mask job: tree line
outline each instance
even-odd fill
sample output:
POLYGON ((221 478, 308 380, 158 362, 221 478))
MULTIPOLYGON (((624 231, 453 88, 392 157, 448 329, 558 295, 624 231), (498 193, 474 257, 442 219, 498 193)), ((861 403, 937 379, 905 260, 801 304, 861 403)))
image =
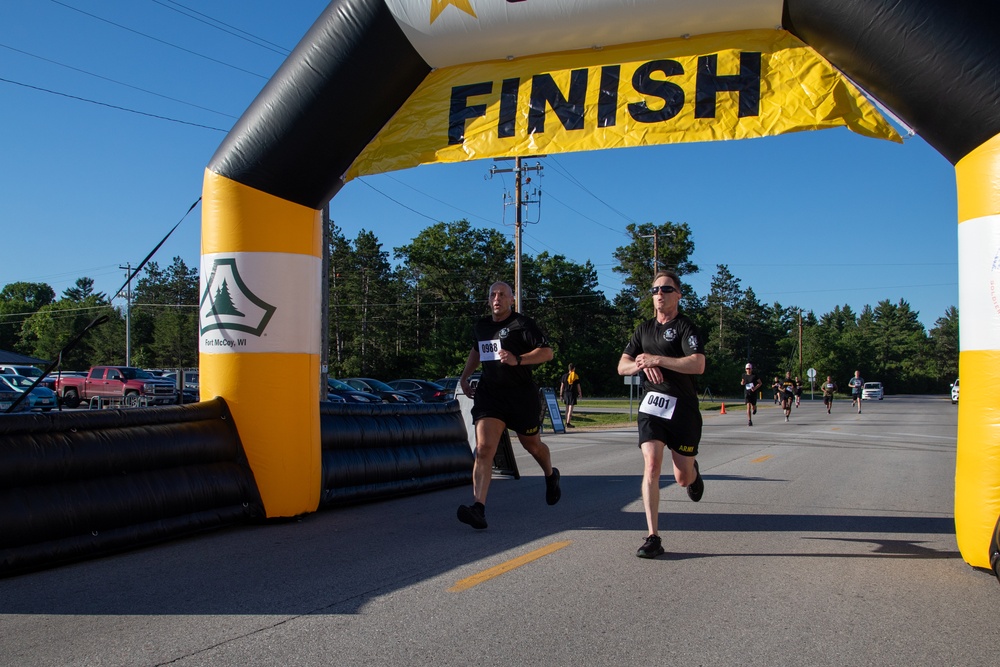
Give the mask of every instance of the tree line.
MULTIPOLYGON (((373 231, 362 230, 351 240, 331 221, 329 232, 329 339, 328 362, 331 377, 369 376, 385 380, 408 377, 433 379, 459 374, 472 346, 471 324, 487 314, 486 296, 489 285, 499 279, 513 280, 514 244, 502 233, 460 221, 437 223, 419 232, 408 244, 386 251, 373 231)), ((820 379, 829 374, 842 385, 859 369, 865 378, 881 380, 889 393, 935 393, 945 391, 958 370, 958 311, 950 306, 928 333, 908 303, 881 301, 856 313, 847 304, 819 316, 794 305, 764 304, 723 264, 718 264, 707 295, 700 296, 687 284, 680 308, 699 325, 707 341, 707 369, 699 384, 719 397, 739 393, 738 380, 748 359, 767 378, 790 371, 805 380, 804 369, 815 368, 820 379)), ((654 267, 674 269, 682 278, 701 271, 690 259, 694 251, 694 238, 687 223, 628 224, 628 243, 614 250, 614 271, 622 276, 623 288, 609 300, 599 286, 595 266, 546 252, 522 256, 521 297, 523 310, 538 321, 554 348, 555 358, 535 371, 540 384, 554 387, 570 362, 580 370, 588 396, 623 396, 629 391, 615 371, 621 352, 638 322, 653 315, 649 291, 654 267)), ((110 321, 94 330, 63 358, 63 369, 85 369, 93 364, 125 364, 127 336, 133 365, 148 368, 195 367, 198 362, 198 273, 177 256, 165 269, 151 261, 134 284, 130 308, 93 289, 93 280, 84 276, 57 298, 51 286, 43 283, 14 282, 0 290, 0 348, 52 360, 67 341, 98 315, 107 314, 110 321)))

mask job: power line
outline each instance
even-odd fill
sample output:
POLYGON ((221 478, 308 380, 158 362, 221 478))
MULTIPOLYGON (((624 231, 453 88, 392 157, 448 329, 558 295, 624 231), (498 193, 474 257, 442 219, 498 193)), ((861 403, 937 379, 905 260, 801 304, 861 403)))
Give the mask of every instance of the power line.
POLYGON ((72 6, 58 0, 49 0, 51 2, 95 19, 131 33, 135 34, 164 45, 215 63, 250 75, 265 80, 270 77, 256 73, 197 52, 122 25, 72 6))
POLYGON ((160 0, 151 0, 167 9, 178 13, 187 17, 245 41, 283 56, 289 55, 290 51, 280 45, 270 42, 248 32, 241 30, 222 21, 172 0, 168 0, 169 4, 160 0))
POLYGON ((582 218, 587 220, 599 226, 624 236, 630 238, 628 234, 621 230, 604 224, 578 211, 549 192, 548 197, 555 200, 555 201, 582 218))
POLYGON ((572 183, 612 211, 630 223, 638 225, 637 221, 611 205, 599 197, 589 188, 584 185, 553 157, 553 163, 557 166, 557 170, 572 183))
POLYGON ((359 177, 357 180, 379 194, 400 206, 414 213, 415 214, 430 220, 435 223, 435 224, 442 221, 421 212, 397 200, 373 186, 363 179, 359 177))
POLYGON ((0 43, 0 47, 52 64, 135 90, 205 111, 237 120, 238 116, 218 111, 189 102, 158 93, 91 72, 63 63, 53 60, 4 44, 0 43))
POLYGON ((224 133, 228 133, 228 130, 159 115, 119 106, 52 90, 0 77, 0 81, 27 88, 59 96, 105 107, 128 112, 144 116, 181 124, 202 128, 224 133))

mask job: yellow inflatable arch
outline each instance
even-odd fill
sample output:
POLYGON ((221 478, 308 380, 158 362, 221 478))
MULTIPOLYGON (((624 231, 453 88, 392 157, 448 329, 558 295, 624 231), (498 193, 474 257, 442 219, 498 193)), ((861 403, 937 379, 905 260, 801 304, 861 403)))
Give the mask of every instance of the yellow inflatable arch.
POLYGON ((202 399, 223 396, 231 407, 269 517, 292 516, 317 510, 321 483, 319 412, 321 260, 321 209, 353 177, 429 163, 693 141, 726 140, 843 126, 863 135, 899 141, 898 135, 859 91, 860 86, 891 109, 956 166, 958 190, 962 397, 959 414, 955 517, 959 548, 969 565, 988 568, 988 545, 1000 508, 1000 298, 1000 39, 1000 4, 993 0, 592 0, 334 0, 225 139, 206 169, 204 186, 200 344, 202 399), (280 396, 259 391, 260 379, 277 369, 293 380, 280 396))

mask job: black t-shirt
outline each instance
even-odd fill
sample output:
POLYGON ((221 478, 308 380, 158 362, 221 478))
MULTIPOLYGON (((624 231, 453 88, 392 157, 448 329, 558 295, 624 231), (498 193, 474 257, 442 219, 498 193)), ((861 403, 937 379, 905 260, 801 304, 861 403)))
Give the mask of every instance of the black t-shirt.
POLYGON ((762 382, 757 374, 753 373, 744 373, 741 380, 744 387, 744 391, 747 393, 752 393, 757 385, 762 382))
MULTIPOLYGON (((545 336, 533 319, 518 313, 514 312, 502 322, 496 322, 490 317, 482 318, 473 327, 474 346, 479 351, 481 344, 498 340, 501 348, 517 355, 523 355, 534 349, 550 347, 545 336)), ((480 384, 503 387, 529 386, 533 384, 531 365, 512 366, 503 364, 498 360, 482 361, 482 373, 480 384)), ((484 354, 480 350, 481 361, 484 354)))
MULTIPOLYGON (((679 315, 671 321, 661 325, 655 317, 640 324, 624 350, 624 354, 634 358, 643 353, 674 358, 680 358, 694 354, 704 354, 704 342, 697 327, 685 315, 679 315)), ((664 382, 655 384, 646 379, 644 373, 640 372, 645 390, 660 392, 691 401, 698 402, 698 389, 695 375, 681 373, 661 367, 664 382)))
POLYGON ((794 396, 796 388, 796 382, 792 379, 789 378, 782 381, 782 390, 786 396, 794 396))

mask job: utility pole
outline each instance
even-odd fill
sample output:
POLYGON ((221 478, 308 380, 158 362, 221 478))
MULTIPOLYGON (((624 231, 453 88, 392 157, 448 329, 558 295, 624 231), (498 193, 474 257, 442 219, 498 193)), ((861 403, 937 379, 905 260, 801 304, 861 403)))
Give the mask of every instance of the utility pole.
POLYGON ((802 311, 803 310, 799 309, 798 314, 798 341, 799 363, 799 372, 798 377, 801 378, 802 376, 802 368, 803 364, 802 353, 802 334, 803 330, 802 325, 802 311))
MULTIPOLYGON (((522 157, 515 157, 515 169, 499 169, 495 166, 491 167, 490 172, 491 176, 497 173, 513 173, 515 177, 515 195, 513 204, 515 208, 515 276, 514 280, 515 302, 515 310, 522 314, 522 300, 521 279, 522 275, 521 262, 522 231, 523 227, 522 207, 532 203, 539 203, 540 200, 525 200, 522 196, 522 172, 531 171, 541 172, 543 168, 539 163, 532 167, 522 167, 522 157)), ((530 183, 530 177, 523 180, 524 184, 530 183)), ((535 157, 546 157, 543 155, 535 157)))
POLYGON ((639 235, 638 238, 653 238, 653 276, 655 276, 658 270, 658 231, 654 228, 653 234, 649 235, 639 235))
POLYGON ((130 262, 123 266, 119 265, 119 269, 126 270, 127 285, 126 290, 126 355, 125 366, 131 366, 130 314, 131 306, 131 285, 132 273, 130 262))

